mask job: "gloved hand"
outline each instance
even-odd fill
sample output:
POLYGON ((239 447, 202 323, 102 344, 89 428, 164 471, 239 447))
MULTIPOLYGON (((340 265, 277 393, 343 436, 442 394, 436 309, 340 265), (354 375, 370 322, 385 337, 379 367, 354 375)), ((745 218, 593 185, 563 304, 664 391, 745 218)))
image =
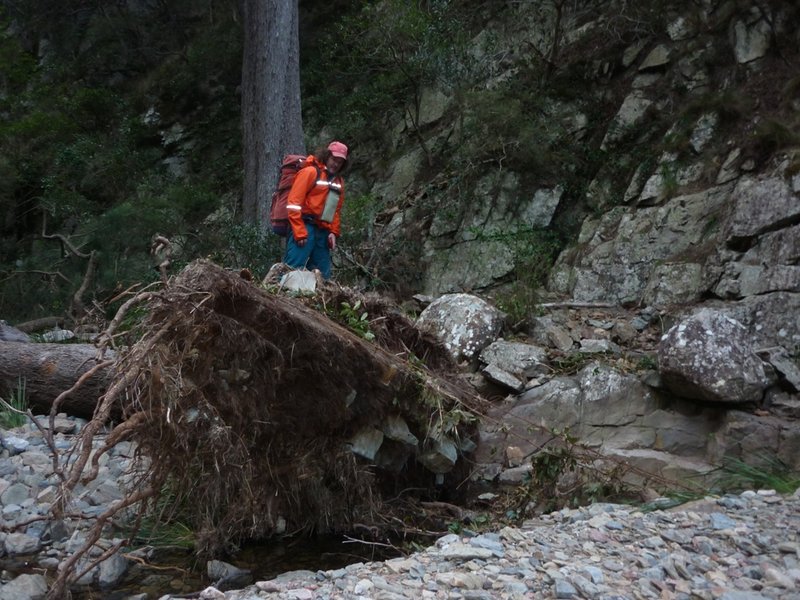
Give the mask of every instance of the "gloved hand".
POLYGON ((328 247, 331 250, 335 250, 336 246, 336 238, 335 234, 331 233, 329 233, 327 241, 328 247))
POLYGON ((304 238, 300 239, 296 239, 294 240, 296 245, 299 247, 304 247, 307 241, 307 238, 304 238))

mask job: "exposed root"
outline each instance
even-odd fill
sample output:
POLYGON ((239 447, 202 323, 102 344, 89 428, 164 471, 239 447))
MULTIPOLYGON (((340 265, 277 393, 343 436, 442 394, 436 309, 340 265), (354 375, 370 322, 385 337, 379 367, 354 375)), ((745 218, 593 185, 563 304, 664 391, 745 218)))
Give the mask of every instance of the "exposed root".
MULTIPOLYGON (((207 556, 224 555, 244 540, 288 533, 346 531, 356 523, 382 525, 391 511, 380 483, 391 480, 393 486, 414 478, 424 487, 433 481, 433 473, 398 464, 389 477, 351 451, 349 441, 364 428, 379 428, 388 416, 403 418, 420 445, 408 452, 407 465, 414 464, 414 454, 445 433, 455 440, 471 437, 475 430, 475 419, 447 420, 448 410, 463 416, 479 410, 479 401, 455 382, 453 365, 443 346, 377 297, 362 298, 376 339, 372 344, 324 315, 325 308, 355 301, 352 292, 325 284, 314 308, 292 298, 271 294, 249 281, 203 260, 187 267, 160 292, 149 291, 125 303, 124 310, 145 299, 150 313, 142 325, 143 337, 117 360, 114 379, 67 457, 57 514, 64 514, 71 493, 79 481, 85 484, 98 477, 100 457, 123 440, 135 442, 136 454, 129 494, 98 518, 84 547, 67 562, 49 598, 58 598, 78 576, 75 565, 100 538, 104 524, 117 513, 135 506, 134 526, 147 515, 162 523, 179 518, 195 533, 197 553, 207 556), (104 444, 93 450, 94 439, 105 434, 104 444), (123 419, 112 426, 110 416, 119 413, 123 419)), ((118 315, 102 340, 108 345, 121 319, 118 315)))

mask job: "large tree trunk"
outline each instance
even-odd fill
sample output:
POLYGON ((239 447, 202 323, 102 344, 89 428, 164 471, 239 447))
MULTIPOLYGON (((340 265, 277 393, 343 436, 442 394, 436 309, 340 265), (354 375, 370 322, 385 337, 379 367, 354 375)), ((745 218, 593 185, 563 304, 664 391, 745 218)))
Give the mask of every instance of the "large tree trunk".
MULTIPOLYGON (((0 341, 0 396, 7 401, 16 394, 23 393, 31 410, 36 414, 48 414, 56 398, 75 384, 81 376, 98 364, 98 348, 89 344, 46 344, 0 341)), ((59 410, 74 416, 90 418, 100 396, 104 393, 111 374, 111 368, 100 369, 73 392, 66 396, 61 403, 59 410)))
POLYGON ((247 220, 263 229, 268 227, 271 194, 275 186, 282 156, 287 153, 304 153, 305 149, 303 135, 300 96, 298 20, 298 0, 243 0, 244 44, 242 78, 242 110, 244 166, 243 211, 247 220))

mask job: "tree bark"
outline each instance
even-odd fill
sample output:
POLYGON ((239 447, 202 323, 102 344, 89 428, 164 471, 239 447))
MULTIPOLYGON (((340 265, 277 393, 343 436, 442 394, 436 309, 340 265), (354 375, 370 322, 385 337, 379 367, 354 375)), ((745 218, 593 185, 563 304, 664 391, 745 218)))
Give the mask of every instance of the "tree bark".
MULTIPOLYGON (((74 385, 82 375, 99 363, 97 347, 89 344, 47 344, 0 341, 0 396, 7 401, 13 396, 23 393, 31 410, 36 414, 48 414, 55 399, 74 385)), ((91 418, 99 397, 104 393, 110 379, 112 369, 104 369, 97 372, 78 388, 64 398, 58 410, 77 417, 91 418)))
POLYGON ((305 146, 303 136, 300 95, 298 13, 298 0, 244 0, 243 6, 244 40, 242 83, 242 112, 244 167, 243 212, 245 219, 265 231, 269 225, 270 197, 275 186, 282 156, 287 153, 305 153, 305 146))

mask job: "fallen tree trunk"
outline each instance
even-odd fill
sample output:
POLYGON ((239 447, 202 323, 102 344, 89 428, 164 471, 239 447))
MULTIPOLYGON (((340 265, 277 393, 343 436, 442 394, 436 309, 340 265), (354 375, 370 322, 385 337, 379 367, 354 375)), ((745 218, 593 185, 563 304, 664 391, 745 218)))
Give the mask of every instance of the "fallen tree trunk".
MULTIPOLYGON (((73 387, 82 376, 100 362, 98 348, 89 344, 48 344, 0 341, 0 396, 7 401, 13 397, 24 396, 30 409, 36 414, 48 414, 55 399, 65 391, 73 387)), ((97 372, 78 388, 66 395, 60 403, 59 410, 78 417, 91 418, 98 400, 107 387, 111 374, 108 368, 97 372)))

